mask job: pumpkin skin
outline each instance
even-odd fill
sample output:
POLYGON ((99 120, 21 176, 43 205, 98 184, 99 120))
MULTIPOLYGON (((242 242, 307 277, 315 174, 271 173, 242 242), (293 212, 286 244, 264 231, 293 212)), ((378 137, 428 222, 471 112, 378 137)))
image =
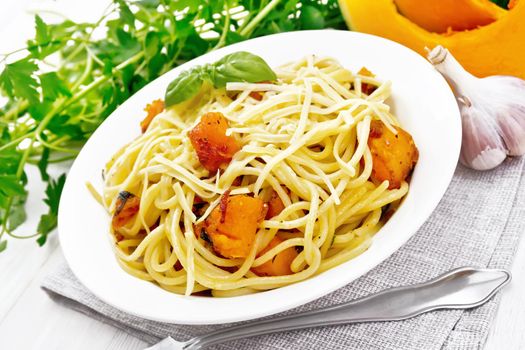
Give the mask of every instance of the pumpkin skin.
MULTIPOLYGON (((394 0, 339 0, 342 12, 348 26, 353 30, 381 36, 398 42, 426 56, 425 47, 432 48, 438 45, 444 45, 468 71, 479 77, 494 75, 512 75, 525 79, 525 0, 513 2, 511 10, 497 18, 494 22, 471 30, 446 32, 442 34, 428 31, 414 23, 406 17, 400 14, 394 0)), ((414 0, 414 7, 418 1, 414 0)))

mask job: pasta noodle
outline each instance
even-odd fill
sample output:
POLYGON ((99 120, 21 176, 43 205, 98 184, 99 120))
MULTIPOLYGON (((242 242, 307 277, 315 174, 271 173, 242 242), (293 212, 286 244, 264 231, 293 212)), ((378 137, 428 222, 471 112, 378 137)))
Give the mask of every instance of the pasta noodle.
POLYGON ((385 208, 395 208, 408 191, 408 183, 403 181, 399 188, 389 189, 389 181, 371 181, 373 162, 368 141, 372 120, 380 120, 395 134, 398 123, 385 103, 390 94, 390 84, 369 76, 356 75, 345 69, 335 59, 310 56, 275 69, 278 82, 257 84, 238 82, 228 84, 225 89, 211 89, 201 94, 199 104, 191 103, 167 109, 155 117, 145 133, 120 150, 107 164, 101 201, 109 213, 115 213, 120 192, 127 191, 140 199, 139 211, 126 225, 113 232, 117 259, 125 271, 141 279, 153 281, 166 290, 186 295, 207 291, 216 297, 236 296, 279 287, 304 280, 351 259, 365 251, 371 244, 373 236, 381 226, 385 208), (285 208, 275 216, 264 220, 259 224, 253 245, 245 258, 229 258, 219 255, 196 231, 196 226, 206 220, 226 192, 230 196, 246 194, 266 200, 273 191, 285 208), (242 146, 225 169, 211 175, 201 164, 187 135, 206 112, 221 112, 230 124, 226 135, 235 137, 242 146), (291 247, 298 252, 290 265, 291 274, 273 276, 257 275, 257 269, 291 247), (196 215, 192 209, 199 199, 210 204, 201 216, 196 215), (361 88, 362 82, 376 86, 374 93, 366 95, 361 88), (270 249, 264 250, 276 236, 280 237, 278 243, 270 249), (252 92, 260 92, 262 99, 254 98, 252 92))

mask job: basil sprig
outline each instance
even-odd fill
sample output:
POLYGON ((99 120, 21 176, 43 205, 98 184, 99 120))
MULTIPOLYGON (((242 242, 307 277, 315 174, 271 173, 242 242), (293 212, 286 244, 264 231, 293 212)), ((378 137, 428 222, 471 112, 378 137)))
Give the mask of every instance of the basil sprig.
POLYGON ((174 80, 169 84, 165 94, 165 105, 168 107, 185 101, 195 96, 200 90, 204 82, 208 81, 216 88, 224 88, 228 82, 244 82, 255 83, 265 81, 272 81, 276 80, 276 74, 262 58, 256 55, 246 52, 241 51, 227 55, 215 63, 195 67, 189 70, 184 71, 174 80))

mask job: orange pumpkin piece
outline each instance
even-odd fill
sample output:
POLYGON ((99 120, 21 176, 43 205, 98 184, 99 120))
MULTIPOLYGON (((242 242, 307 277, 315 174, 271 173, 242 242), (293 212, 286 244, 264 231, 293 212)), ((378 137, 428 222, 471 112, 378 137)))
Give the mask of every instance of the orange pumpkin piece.
POLYGON ((365 67, 362 67, 358 72, 359 75, 370 77, 375 77, 375 75, 365 67))
POLYGON ((154 100, 151 104, 148 104, 144 110, 147 112, 147 116, 142 120, 140 124, 142 132, 143 133, 146 131, 150 124, 153 119, 164 110, 165 106, 164 105, 164 101, 159 99, 158 100, 154 100))
MULTIPOLYGON (((262 101, 262 100, 264 96, 264 91, 253 91, 251 92, 250 92, 249 96, 253 98, 258 101, 262 101)), ((263 81, 258 83, 262 84, 268 84, 273 83, 270 81, 263 81)))
MULTIPOLYGON (((291 269, 291 264, 298 255, 297 251, 293 246, 284 250, 276 255, 270 260, 259 266, 251 268, 252 271, 259 276, 276 276, 289 275, 293 273, 291 269)), ((257 256, 261 256, 267 252, 284 241, 276 235, 270 242, 257 256)))
POLYGON ((250 92, 249 96, 253 98, 258 101, 261 101, 263 98, 263 96, 261 92, 255 91, 251 91, 253 92, 250 92))
POLYGON ((285 208, 284 204, 276 192, 272 190, 272 193, 270 199, 267 203, 268 205, 268 209, 266 213, 265 219, 269 219, 276 216, 281 213, 284 209, 285 208))
POLYGON ((126 191, 123 191, 119 193, 116 204, 116 208, 112 220, 112 226, 115 231, 117 231, 124 226, 133 219, 139 210, 140 206, 140 198, 131 193, 126 191))
POLYGON ((264 203, 261 199, 251 197, 247 195, 236 195, 234 196, 228 196, 220 205, 213 209, 209 216, 204 222, 204 228, 207 236, 211 242, 214 250, 221 255, 228 258, 246 258, 253 246, 257 229, 265 214, 265 208, 264 203))
POLYGON ((426 56, 426 47, 431 49, 438 45, 446 47, 467 71, 479 77, 494 75, 512 75, 525 79, 525 43, 525 26, 523 22, 525 15, 525 0, 509 1, 508 11, 487 0, 338 0, 341 10, 348 25, 352 30, 381 36, 398 42, 426 56), (461 28, 470 28, 462 31, 461 28))
MULTIPOLYGON (((377 88, 378 87, 371 84, 365 83, 361 83, 361 90, 364 94, 369 95, 374 92, 377 88)), ((358 72, 359 75, 370 77, 376 77, 374 76, 376 75, 369 71, 366 67, 362 67, 358 72)))
POLYGON ((199 160, 203 167, 207 169, 212 174, 216 173, 219 168, 225 168, 229 163, 236 152, 241 149, 236 139, 232 136, 226 136, 226 131, 229 127, 228 122, 222 113, 216 112, 209 112, 202 116, 200 121, 189 133, 189 137, 192 144, 197 153, 199 160))
POLYGON ((425 1, 403 0, 394 0, 395 4, 402 15, 426 30, 437 33, 445 33, 449 31, 461 31, 475 29, 480 26, 487 25, 497 20, 500 16, 504 14, 505 10, 488 0, 451 0, 425 1))
POLYGON ((373 120, 371 124, 368 143, 372 156, 373 164, 371 178, 377 182, 389 181, 389 189, 400 188, 401 182, 406 179, 413 169, 418 159, 418 151, 410 134, 401 128, 394 126, 397 131, 396 135, 379 120, 373 120))

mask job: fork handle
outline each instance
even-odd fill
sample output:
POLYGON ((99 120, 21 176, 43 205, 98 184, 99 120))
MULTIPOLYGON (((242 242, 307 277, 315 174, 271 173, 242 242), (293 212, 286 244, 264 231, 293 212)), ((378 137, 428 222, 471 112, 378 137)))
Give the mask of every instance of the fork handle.
POLYGON ((406 319, 428 311, 444 308, 468 308, 480 305, 490 298, 493 294, 509 281, 510 275, 507 271, 469 268, 458 268, 425 283, 416 285, 394 288, 353 301, 306 312, 257 321, 228 328, 224 328, 189 340, 183 346, 183 350, 193 350, 200 349, 214 344, 271 333, 290 331, 305 328, 376 321, 392 321, 406 319))
POLYGON ((186 350, 193 350, 200 349, 215 344, 250 337, 272 333, 289 331, 306 328, 360 322, 379 320, 380 314, 373 314, 376 312, 374 304, 371 300, 346 303, 330 307, 312 311, 253 322, 246 324, 218 330, 205 335, 196 337, 187 342, 183 349, 186 350))

